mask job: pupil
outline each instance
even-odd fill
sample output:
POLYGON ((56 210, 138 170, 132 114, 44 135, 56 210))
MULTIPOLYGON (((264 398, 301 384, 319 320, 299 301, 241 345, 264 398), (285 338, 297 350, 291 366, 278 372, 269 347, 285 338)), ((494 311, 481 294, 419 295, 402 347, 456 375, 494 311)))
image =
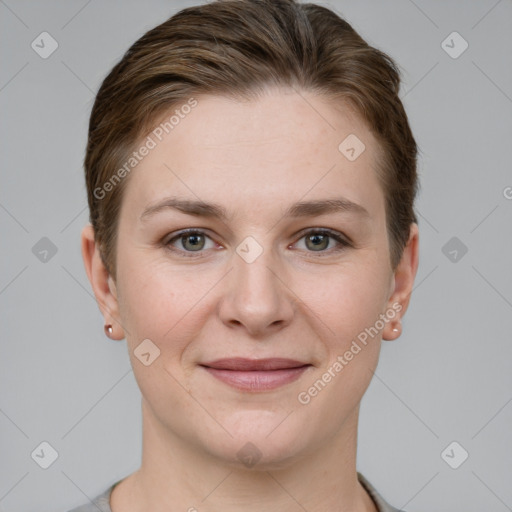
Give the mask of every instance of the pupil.
POLYGON ((329 236, 318 234, 315 235, 310 235, 307 240, 313 244, 312 249, 313 247, 313 250, 325 249, 328 245, 329 236))
POLYGON ((183 244, 186 249, 197 250, 201 249, 202 248, 204 244, 204 240, 202 240, 202 235, 188 235, 183 238, 184 242, 183 244))

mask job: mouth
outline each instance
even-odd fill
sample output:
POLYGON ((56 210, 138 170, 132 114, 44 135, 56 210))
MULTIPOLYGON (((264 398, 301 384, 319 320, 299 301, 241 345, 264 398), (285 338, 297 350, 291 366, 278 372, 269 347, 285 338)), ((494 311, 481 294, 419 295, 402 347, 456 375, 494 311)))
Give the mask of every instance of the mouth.
POLYGON ((208 373, 217 379, 239 390, 257 392, 272 390, 297 380, 311 365, 300 361, 283 358, 251 359, 238 358, 226 358, 200 364, 208 373))

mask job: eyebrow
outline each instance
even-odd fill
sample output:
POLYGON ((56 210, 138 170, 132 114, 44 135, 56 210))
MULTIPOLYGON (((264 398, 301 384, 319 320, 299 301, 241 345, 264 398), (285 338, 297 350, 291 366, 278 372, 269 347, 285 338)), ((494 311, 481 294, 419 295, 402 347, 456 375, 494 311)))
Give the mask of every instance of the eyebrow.
MULTIPOLYGON (((216 218, 226 222, 229 218, 226 208, 214 203, 209 203, 199 200, 188 200, 171 197, 162 200, 155 204, 148 206, 143 212, 140 217, 141 221, 145 221, 150 217, 162 211, 173 209, 189 215, 198 216, 209 218, 216 218)), ((371 217, 368 212, 364 207, 345 198, 337 198, 335 199, 330 199, 306 201, 300 201, 290 206, 283 214, 284 217, 297 217, 318 216, 333 213, 339 213, 343 212, 352 213, 365 218, 371 217)))

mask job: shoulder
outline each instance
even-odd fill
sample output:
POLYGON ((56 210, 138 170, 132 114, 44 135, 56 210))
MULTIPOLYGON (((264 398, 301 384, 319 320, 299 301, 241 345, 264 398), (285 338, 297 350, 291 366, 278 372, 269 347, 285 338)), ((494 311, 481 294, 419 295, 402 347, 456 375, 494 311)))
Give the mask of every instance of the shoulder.
POLYGON ((373 500, 379 512, 406 512, 401 510, 397 509, 386 502, 383 498, 373 486, 362 474, 358 472, 358 479, 373 500))
MULTIPOLYGON (((74 508, 68 512, 112 512, 110 506, 110 498, 112 491, 116 484, 114 484, 87 504, 74 508)), ((387 503, 369 481, 360 473, 357 473, 360 482, 374 501, 378 508, 378 512, 404 512, 397 509, 387 503)))
POLYGON ((88 503, 75 508, 68 512, 112 512, 110 506, 110 497, 113 489, 116 484, 114 484, 102 493, 96 497, 88 503))

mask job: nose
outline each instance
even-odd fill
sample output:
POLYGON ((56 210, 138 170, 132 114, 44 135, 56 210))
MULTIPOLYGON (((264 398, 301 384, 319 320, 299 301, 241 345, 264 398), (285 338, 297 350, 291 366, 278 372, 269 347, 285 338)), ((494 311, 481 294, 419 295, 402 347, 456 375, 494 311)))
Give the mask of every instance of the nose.
POLYGON ((219 314, 223 323, 232 329, 238 329, 253 337, 261 338, 277 332, 290 324, 294 314, 295 295, 286 283, 287 279, 282 267, 269 250, 265 250, 256 260, 249 263, 237 254, 233 254, 233 267, 226 278, 224 291, 219 308, 219 314))

